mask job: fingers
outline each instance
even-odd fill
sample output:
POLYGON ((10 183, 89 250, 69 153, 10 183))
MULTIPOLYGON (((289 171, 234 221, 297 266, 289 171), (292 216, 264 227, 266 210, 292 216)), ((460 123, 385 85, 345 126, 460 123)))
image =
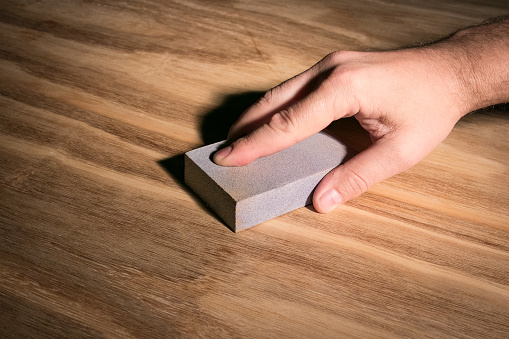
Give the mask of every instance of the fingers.
POLYGON ((218 164, 224 166, 242 166, 250 163, 258 158, 278 152, 314 134, 328 126, 337 116, 334 112, 344 112, 343 115, 349 113, 357 107, 353 102, 353 97, 348 95, 345 88, 339 89, 326 79, 320 82, 316 89, 297 102, 284 109, 273 114, 267 122, 246 136, 239 139, 230 146, 216 153, 213 160, 218 164))
POLYGON ((419 162, 429 151, 410 146, 403 137, 395 138, 386 138, 378 140, 371 146, 342 165, 329 172, 322 180, 315 190, 313 198, 313 204, 316 210, 321 213, 327 213, 333 210, 339 205, 359 195, 375 184, 407 169, 419 162))
POLYGON ((343 53, 331 53, 311 68, 299 75, 276 87, 270 91, 254 105, 244 112, 237 122, 231 128, 228 139, 237 140, 214 155, 213 160, 216 164, 224 166, 242 166, 250 163, 258 158, 272 154, 284 149, 308 137, 324 128, 335 119, 358 112, 359 108, 347 79, 343 79, 335 74, 336 66, 340 64, 342 59, 352 55, 343 53))
POLYGON ((247 109, 231 127, 228 136, 229 140, 236 139, 253 131, 269 121, 272 116, 277 112, 293 104, 304 96, 309 92, 318 68, 315 66, 302 73, 286 81, 266 92, 264 96, 260 98, 257 102, 247 109))

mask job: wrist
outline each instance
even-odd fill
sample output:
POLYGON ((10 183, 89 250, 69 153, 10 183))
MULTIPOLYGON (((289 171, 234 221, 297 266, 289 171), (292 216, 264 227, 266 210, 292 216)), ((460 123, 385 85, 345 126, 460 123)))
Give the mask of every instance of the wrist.
POLYGON ((448 38, 426 48, 438 57, 444 74, 448 74, 448 78, 453 85, 453 91, 459 99, 459 106, 464 114, 488 106, 509 101, 509 20, 501 18, 489 24, 472 27, 456 32, 448 38))

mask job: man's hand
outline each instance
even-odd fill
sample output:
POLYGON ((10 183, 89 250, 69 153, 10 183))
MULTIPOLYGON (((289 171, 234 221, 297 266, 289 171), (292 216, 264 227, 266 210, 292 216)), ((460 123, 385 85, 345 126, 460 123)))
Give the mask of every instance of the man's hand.
MULTIPOLYGON (((240 166, 248 164, 256 159, 282 150, 314 134, 328 126, 332 121, 345 117, 354 116, 369 133, 372 141, 371 146, 325 176, 314 192, 313 204, 318 211, 324 213, 331 211, 338 205, 363 193, 371 186, 416 164, 435 148, 450 132, 456 123, 464 114, 487 105, 507 100, 509 95, 506 85, 509 80, 508 62, 509 30, 507 21, 493 24, 501 27, 503 43, 498 57, 506 57, 497 66, 506 67, 501 79, 494 80, 487 77, 482 71, 493 69, 494 64, 477 70, 484 54, 479 54, 480 61, 465 53, 465 49, 478 47, 472 36, 457 34, 446 40, 431 46, 395 51, 367 53, 355 52, 334 52, 308 70, 270 90, 255 104, 243 113, 230 130, 229 139, 236 140, 228 147, 216 153, 213 161, 224 166, 240 166)), ((469 29, 475 32, 486 28, 481 26, 469 29)), ((493 53, 489 58, 493 63, 493 53)))

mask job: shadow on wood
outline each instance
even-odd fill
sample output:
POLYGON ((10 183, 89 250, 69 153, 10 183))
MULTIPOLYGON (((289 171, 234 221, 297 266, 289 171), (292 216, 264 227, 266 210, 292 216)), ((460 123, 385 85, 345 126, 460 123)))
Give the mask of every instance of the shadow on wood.
POLYGON ((198 203, 202 208, 205 211, 210 215, 214 216, 217 220, 221 221, 225 225, 226 225, 217 215, 214 211, 210 208, 185 184, 184 173, 184 154, 179 154, 172 157, 161 160, 158 161, 159 166, 163 168, 176 182, 183 190, 187 191, 194 201, 198 203))
MULTIPOLYGON (((255 102, 264 92, 260 92, 253 91, 227 95, 221 104, 207 113, 204 114, 200 125, 202 141, 206 145, 220 141, 225 140, 227 136, 230 126, 238 119, 242 112, 255 102)), ((184 182, 184 153, 158 161, 158 163, 169 175, 173 177, 182 188, 187 188, 184 182)))
POLYGON ((243 112, 260 98, 265 93, 256 91, 245 92, 226 96, 222 103, 217 107, 204 115, 201 124, 201 135, 203 143, 206 145, 227 139, 228 132, 231 126, 240 116, 243 112))
MULTIPOLYGON (((230 126, 238 119, 242 112, 254 103, 264 93, 254 91, 228 95, 219 106, 204 114, 200 127, 202 140, 206 145, 226 139, 230 126)), ((224 223, 185 183, 184 174, 184 154, 180 154, 164 159, 158 161, 158 163, 177 183, 180 187, 188 192, 193 198, 197 202, 211 215, 215 216, 219 220, 224 223)))

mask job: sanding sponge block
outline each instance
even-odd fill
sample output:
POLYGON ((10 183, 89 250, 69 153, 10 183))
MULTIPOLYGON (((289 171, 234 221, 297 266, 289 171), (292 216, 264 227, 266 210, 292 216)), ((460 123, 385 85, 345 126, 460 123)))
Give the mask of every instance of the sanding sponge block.
POLYGON ((347 153, 347 147, 326 132, 320 132, 278 153, 258 159, 248 165, 240 167, 225 167, 217 165, 211 160, 213 155, 225 142, 219 142, 190 151, 185 154, 185 183, 235 232, 248 228, 311 203, 313 190, 323 177, 332 169, 341 164, 347 153))

